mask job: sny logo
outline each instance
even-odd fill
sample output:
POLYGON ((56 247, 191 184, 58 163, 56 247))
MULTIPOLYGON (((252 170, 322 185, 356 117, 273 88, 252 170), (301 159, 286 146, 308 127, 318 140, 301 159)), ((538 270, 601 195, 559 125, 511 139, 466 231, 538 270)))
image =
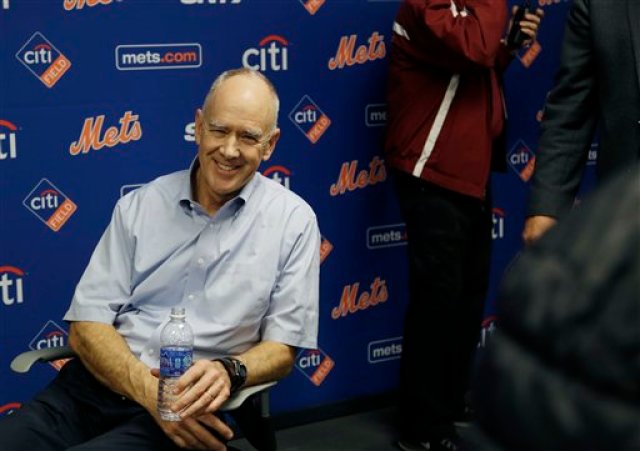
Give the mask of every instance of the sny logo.
MULTIPOLYGON (((48 348, 61 347, 66 345, 67 336, 67 332, 61 327, 53 321, 49 320, 36 335, 29 344, 29 348, 33 350, 48 349, 48 348)), ((60 359, 48 363, 58 370, 70 359, 60 359)))
POLYGON ((130 111, 126 111, 121 119, 119 119, 120 128, 113 126, 107 128, 101 138, 102 127, 104 123, 105 115, 87 118, 84 123, 78 140, 72 143, 69 148, 70 154, 75 156, 81 153, 86 154, 92 149, 99 150, 105 147, 114 147, 119 144, 125 144, 131 141, 138 141, 142 136, 142 128, 139 120, 139 116, 130 111))
POLYGON ((6 120, 0 119, 0 161, 8 159, 16 159, 17 157, 16 135, 17 127, 12 123, 6 120), (6 132, 2 132, 2 126, 8 130, 6 132))
POLYGON ((71 62, 39 32, 35 32, 24 45, 15 55, 18 60, 45 85, 49 88, 53 87, 60 79, 71 67, 71 62))
POLYGON ((273 71, 288 70, 288 43, 286 39, 277 35, 270 35, 259 41, 259 48, 249 48, 243 53, 242 60, 242 65, 247 68, 255 70, 265 71, 269 70, 273 71))
POLYGON ((499 208, 492 208, 492 230, 491 234, 493 240, 500 239, 504 238, 505 226, 505 214, 503 210, 499 208))
POLYGON ((300 2, 311 15, 314 15, 320 8, 325 2, 325 0, 299 0, 300 2))
POLYGON ((331 124, 331 121, 308 95, 304 95, 298 103, 289 114, 289 118, 304 135, 308 138, 311 143, 315 144, 326 131, 331 124))
POLYGON ((22 304, 24 301, 24 295, 23 278, 26 274, 18 268, 11 266, 0 266, 0 285, 2 301, 5 306, 9 306, 17 304, 22 304))
POLYGON ((54 185, 48 179, 43 178, 26 197, 23 202, 23 205, 51 229, 56 232, 66 223, 73 213, 77 210, 77 206, 54 185))
POLYGON ((263 176, 268 177, 280 184, 284 186, 285 188, 290 189, 290 181, 291 173, 288 169, 283 166, 276 165, 268 168, 263 171, 263 176))
POLYGON ((349 36, 342 36, 335 56, 329 60, 328 64, 329 70, 343 69, 345 65, 350 66, 357 64, 361 64, 378 59, 383 59, 386 55, 386 49, 383 36, 376 31, 367 40, 369 46, 361 45, 356 49, 356 43, 357 35, 353 34, 349 36))
POLYGON ((509 165, 524 182, 528 182, 533 173, 535 162, 535 157, 533 153, 525 143, 520 139, 508 153, 507 160, 509 165))
POLYGON ((320 386, 335 365, 335 363, 325 352, 318 348, 319 349, 302 349, 297 356, 295 367, 300 371, 316 386, 320 386))

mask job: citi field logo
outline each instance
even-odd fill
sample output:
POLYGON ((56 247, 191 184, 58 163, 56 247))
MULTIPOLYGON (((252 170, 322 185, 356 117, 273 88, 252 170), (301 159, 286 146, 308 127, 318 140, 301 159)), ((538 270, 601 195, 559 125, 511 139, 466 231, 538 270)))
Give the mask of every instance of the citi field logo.
POLYGON ((115 64, 117 69, 121 71, 144 70, 183 69, 199 68, 202 64, 202 46, 198 43, 168 43, 166 44, 153 44, 119 45, 115 48, 115 64))
POLYGON ((289 118, 294 124, 309 140, 314 145, 326 131, 331 124, 331 121, 328 117, 308 95, 304 95, 298 103, 289 114, 289 118))
POLYGON ((523 140, 519 140, 507 154, 507 161, 509 165, 524 182, 528 182, 533 173, 535 162, 535 156, 533 153, 523 140))
MULTIPOLYGON (((597 143, 592 143, 590 149, 588 153, 587 160, 586 164, 589 166, 593 166, 596 165, 598 157, 599 144, 597 143)), ((1 156, 0 154, 0 158, 1 160, 1 156)))
POLYGON ((16 410, 20 409, 22 405, 18 402, 11 402, 0 406, 0 418, 13 414, 16 410))
POLYGON ((16 132, 18 129, 16 125, 9 121, 0 119, 0 161, 10 159, 16 159, 17 157, 16 132))
POLYGON ((118 120, 119 126, 111 126, 102 132, 105 119, 105 115, 101 115, 85 119, 79 138, 70 145, 69 150, 70 154, 74 156, 81 153, 85 154, 92 150, 99 150, 105 147, 111 148, 121 144, 126 144, 132 141, 138 141, 142 136, 142 128, 139 120, 139 116, 130 111, 126 111, 122 117, 118 120))
POLYGON ((372 364, 393 360, 397 360, 400 359, 402 352, 402 337, 396 337, 392 338, 380 340, 370 342, 367 347, 368 351, 368 362, 372 364))
POLYGON ((320 386, 326 378, 335 365, 335 363, 325 352, 318 348, 319 349, 302 349, 297 356, 296 359, 295 367, 316 386, 320 386))
POLYGON ((322 264, 323 262, 329 255, 333 250, 334 248, 333 244, 323 236, 321 236, 320 253, 320 263, 322 264))
POLYGON ((180 3, 184 5, 201 5, 205 4, 210 5, 215 5, 240 4, 242 0, 180 0, 180 3))
POLYGON ((342 36, 339 43, 336 55, 329 60, 328 67, 331 70, 342 69, 346 66, 352 66, 358 64, 362 64, 379 59, 383 59, 386 55, 386 49, 383 36, 376 31, 367 39, 368 45, 361 45, 356 48, 356 43, 358 35, 354 34, 347 36, 342 36))
POLYGON ((368 104, 365 108, 365 125, 368 127, 377 127, 386 125, 387 119, 387 104, 368 104))
POLYGON ((531 45, 526 51, 523 55, 519 56, 520 61, 525 68, 528 68, 532 66, 534 62, 542 51, 542 48, 538 41, 534 41, 531 45))
POLYGON ((309 14, 314 15, 322 6, 325 2, 325 0, 299 0, 299 1, 307 11, 309 14))
POLYGON ((111 4, 114 0, 63 0, 63 6, 66 11, 79 10, 83 9, 85 6, 90 7, 101 5, 106 5, 111 4))
POLYGON ((496 329, 496 325, 497 317, 495 316, 489 316, 483 320, 481 327, 481 333, 477 348, 485 348, 491 336, 495 333, 496 329))
POLYGON ((407 237, 406 224, 402 223, 395 224, 370 227, 366 230, 367 244, 367 248, 372 249, 384 248, 405 245, 407 244, 407 237))
POLYGON ((51 229, 56 232, 67 222, 77 209, 77 206, 61 191, 47 179, 43 177, 23 201, 23 205, 51 229))
MULTIPOLYGON (((53 321, 49 320, 36 335, 29 344, 29 349, 36 350, 65 346, 67 342, 67 332, 61 327, 53 321)), ((70 359, 59 359, 48 363, 57 370, 58 370, 70 359)))
POLYGON ((23 280, 25 273, 17 267, 5 265, 7 266, 0 266, 0 290, 2 301, 5 306, 10 306, 24 303, 24 291, 23 280))
POLYGON ((503 210, 499 208, 492 208, 492 228, 491 235, 493 240, 503 239, 505 234, 505 214, 503 210))
POLYGON ((350 285, 346 285, 343 289, 342 295, 338 306, 334 307, 331 312, 332 319, 336 320, 344 317, 370 308, 388 301, 388 292, 385 280, 376 277, 369 287, 371 289, 360 292, 360 283, 358 282, 350 285))
POLYGON ((243 53, 242 60, 243 67, 264 72, 267 71, 286 71, 288 68, 288 41, 280 35, 269 35, 262 39, 259 43, 257 48, 249 48, 243 53))
POLYGON ((39 32, 35 32, 16 54, 16 58, 35 76, 48 88, 52 88, 71 67, 71 62, 39 32))
POLYGON ((385 165, 383 160, 376 156, 369 164, 369 169, 362 169, 357 172, 358 160, 343 163, 336 183, 332 184, 330 188, 330 196, 336 196, 341 195, 348 191, 352 191, 370 186, 386 180, 387 176, 385 165))
POLYGON ((276 165, 270 167, 266 169, 262 172, 263 176, 270 178, 283 186, 288 189, 292 189, 290 187, 291 171, 283 166, 276 165))

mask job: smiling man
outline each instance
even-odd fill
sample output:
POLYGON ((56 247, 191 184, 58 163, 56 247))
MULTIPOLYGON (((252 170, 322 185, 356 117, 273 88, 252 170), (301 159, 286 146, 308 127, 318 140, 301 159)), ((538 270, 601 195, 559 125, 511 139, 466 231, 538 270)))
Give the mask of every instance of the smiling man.
MULTIPOLYGON (((215 413, 236 389, 282 378, 292 369, 297 347, 317 348, 320 236, 314 211, 300 197, 257 172, 260 163, 270 158, 280 134, 277 124, 279 101, 273 85, 261 73, 239 68, 218 76, 196 116, 196 140, 199 152, 190 169, 163 176, 122 197, 77 287, 65 320, 70 322, 70 343, 79 357, 66 364, 51 385, 14 414, 0 421, 0 448, 4 450, 36 449, 41 450, 124 450, 223 449, 233 430, 215 413), (179 380, 180 394, 172 409, 180 414, 182 422, 163 422, 157 413, 159 333, 174 306, 184 307, 195 336, 194 364, 179 380)), ((243 417, 237 416, 234 421, 243 429, 243 417)))

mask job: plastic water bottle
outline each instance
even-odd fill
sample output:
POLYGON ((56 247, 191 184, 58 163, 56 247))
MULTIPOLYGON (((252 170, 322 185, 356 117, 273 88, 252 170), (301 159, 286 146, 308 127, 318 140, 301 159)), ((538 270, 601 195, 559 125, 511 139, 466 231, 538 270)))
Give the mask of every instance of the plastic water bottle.
POLYGON ((180 421, 181 419, 178 413, 171 411, 170 407, 177 398, 173 391, 179 378, 191 365, 193 357, 193 347, 194 339, 192 329, 186 321, 185 308, 174 307, 171 311, 170 320, 161 331, 160 340, 160 373, 158 395, 158 411, 162 419, 166 421, 180 421))

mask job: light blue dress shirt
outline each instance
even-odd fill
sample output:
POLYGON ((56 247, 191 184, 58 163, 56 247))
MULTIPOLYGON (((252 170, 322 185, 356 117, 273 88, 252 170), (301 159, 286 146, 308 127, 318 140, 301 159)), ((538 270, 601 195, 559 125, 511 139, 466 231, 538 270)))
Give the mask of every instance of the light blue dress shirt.
POLYGON ((319 260, 320 238, 316 217, 310 206, 298 196, 277 183, 257 173, 233 200, 229 200, 212 218, 191 196, 190 169, 161 177, 121 198, 115 207, 111 221, 96 248, 75 292, 71 305, 64 318, 68 321, 91 321, 112 324, 125 339, 134 354, 151 367, 158 367, 160 330, 167 320, 172 306, 183 306, 195 335, 194 358, 210 359, 243 352, 262 340, 269 340, 306 348, 317 348, 319 281, 319 260))

